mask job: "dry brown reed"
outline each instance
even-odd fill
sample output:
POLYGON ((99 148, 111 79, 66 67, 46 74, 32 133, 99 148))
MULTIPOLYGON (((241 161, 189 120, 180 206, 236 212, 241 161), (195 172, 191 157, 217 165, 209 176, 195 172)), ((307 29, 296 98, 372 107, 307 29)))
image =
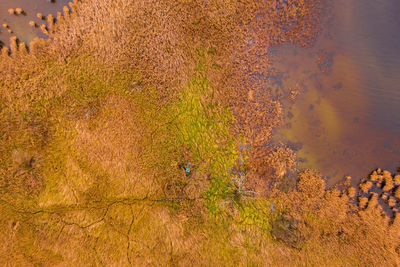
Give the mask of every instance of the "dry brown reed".
MULTIPOLYGON (((66 178, 56 175, 56 190, 42 191, 39 213, 33 215, 28 212, 17 213, 16 217, 0 220, 1 244, 12 244, 8 247, 0 246, 0 252, 21 266, 28 265, 32 261, 49 265, 86 265, 182 265, 210 266, 233 265, 335 266, 351 265, 358 266, 398 265, 398 236, 390 231, 389 224, 382 214, 376 193, 370 198, 358 195, 358 208, 338 189, 326 190, 324 181, 316 171, 308 170, 300 173, 297 186, 286 193, 279 191, 269 195, 276 205, 277 212, 268 217, 270 227, 265 230, 250 226, 243 226, 228 216, 220 222, 208 215, 202 196, 207 184, 206 177, 194 177, 182 191, 193 197, 201 197, 189 204, 165 203, 166 199, 151 202, 148 196, 164 194, 166 189, 158 183, 160 174, 148 171, 139 162, 160 156, 148 155, 139 144, 147 130, 147 124, 136 117, 142 107, 130 95, 116 91, 83 103, 73 100, 74 95, 68 95, 68 81, 42 72, 44 61, 51 58, 54 65, 67 63, 60 73, 69 73, 68 80, 81 69, 70 59, 77 55, 93 55, 93 61, 106 68, 134 69, 141 72, 144 84, 148 83, 162 93, 153 100, 159 108, 179 93, 196 68, 210 79, 219 103, 228 105, 235 114, 234 133, 243 135, 252 148, 249 154, 249 178, 256 182, 283 175, 294 164, 292 151, 281 147, 270 149, 266 148, 272 128, 279 123, 281 107, 263 87, 262 76, 267 75, 268 59, 263 57, 270 45, 288 40, 303 45, 312 41, 317 28, 319 10, 317 1, 171 1, 94 0, 70 3, 71 13, 64 11, 64 19, 45 30, 52 38, 48 40, 35 39, 30 45, 29 61, 10 58, 8 49, 3 49, 1 80, 6 78, 13 87, 1 87, 0 99, 40 99, 36 112, 43 112, 51 119, 43 121, 27 119, 32 123, 17 125, 15 129, 24 129, 23 135, 38 134, 32 140, 41 145, 41 138, 65 145, 67 152, 60 157, 66 160, 45 174, 51 175, 59 165, 67 165, 66 178), (45 136, 43 123, 52 125, 51 138, 45 136), (42 108, 42 101, 53 99, 52 105, 42 108), (71 136, 53 134, 71 130, 71 136), (206 58, 208 64, 197 64, 200 58, 206 58), (19 240, 28 240, 25 248, 19 240)), ((24 190, 35 192, 42 186, 35 173, 28 172, 31 153, 16 152, 14 168, 24 174, 18 184, 24 190)), ((394 178, 378 169, 369 179, 385 182, 385 188, 394 178)), ((10 51, 14 58, 25 53, 25 45, 14 40, 10 51)), ((84 87, 95 71, 89 69, 78 85, 84 87)), ((374 184, 370 180, 359 187, 368 194, 374 184)), ((352 187, 347 190, 350 197, 357 197, 357 189, 352 187)), ((42 145, 50 153, 60 153, 58 146, 54 152, 48 145, 42 145)), ((21 115, 34 117, 25 106, 21 115)), ((266 206, 265 198, 260 197, 255 200, 266 206)), ((13 210, 0 201, 2 210, 13 210)), ((18 120, 11 119, 1 123, 8 125, 18 120)), ((397 213, 392 225, 398 225, 397 213)), ((10 101, 15 106, 22 103, 10 101)))
POLYGON ((9 48, 5 46, 1 48, 1 53, 3 58, 4 58, 9 56, 9 48))
POLYGON ((358 204, 361 209, 365 208, 368 202, 368 198, 363 196, 359 196, 358 200, 358 204))
POLYGON ((64 16, 67 17, 69 16, 70 12, 69 8, 67 6, 63 6, 63 8, 64 16))
POLYGON ((45 34, 48 35, 49 34, 47 26, 45 24, 41 24, 40 27, 41 31, 45 34))
MULTIPOLYGON (((59 23, 64 21, 64 16, 61 12, 57 12, 56 19, 57 22, 59 23)), ((66 15, 65 17, 67 17, 66 15)))
POLYGON ((347 190, 348 196, 352 198, 354 198, 356 195, 356 188, 352 187, 349 187, 347 190))
POLYGON ((384 171, 383 169, 382 174, 384 178, 389 178, 390 177, 391 179, 391 173, 389 171, 385 170, 384 171))
POLYGON ((393 224, 393 228, 394 226, 396 231, 400 230, 400 214, 399 212, 395 212, 394 215, 393 224))
POLYGON ((53 16, 52 14, 48 14, 47 19, 48 30, 51 31, 53 30, 54 24, 55 21, 53 16))
POLYGON ((396 187, 394 190, 394 196, 398 198, 399 200, 400 198, 400 187, 396 187))
POLYGON ((145 83, 150 82, 162 92, 163 102, 175 95, 185 83, 195 67, 198 56, 195 51, 204 46, 204 52, 213 60, 205 70, 207 76, 216 90, 215 94, 221 101, 231 107, 235 116, 234 134, 245 136, 252 148, 248 159, 253 169, 248 179, 261 180, 272 177, 275 168, 265 164, 265 159, 272 150, 266 146, 272 130, 280 121, 281 107, 279 103, 271 100, 270 92, 264 89, 262 79, 268 72, 268 60, 265 56, 270 44, 276 44, 287 40, 304 44, 310 43, 315 36, 321 8, 318 0, 300 3, 289 1, 281 6, 277 2, 247 1, 223 1, 219 2, 209 1, 187 1, 180 3, 171 0, 163 1, 140 1, 120 0, 109 2, 95 0, 70 3, 71 11, 64 7, 64 16, 70 20, 66 23, 56 23, 54 31, 49 27, 49 33, 60 48, 55 51, 56 56, 67 57, 75 50, 84 49, 106 62, 119 62, 142 72, 145 83), (249 99, 249 92, 254 92, 249 99), (229 94, 225 93, 228 87, 229 94))
POLYGON ((304 194, 309 198, 320 197, 325 193, 325 183, 321 178, 320 174, 314 171, 310 170, 307 170, 299 174, 299 180, 297 184, 298 191, 303 193, 304 194))
POLYGON ((395 198, 391 196, 390 196, 388 200, 388 205, 391 207, 395 206, 397 202, 395 198))
POLYGON ((361 183, 359 187, 360 187, 360 188, 363 192, 367 193, 369 190, 373 185, 374 184, 370 181, 364 181, 366 182, 361 183))
POLYGON ((275 149, 269 154, 268 155, 266 159, 266 164, 271 167, 274 168, 274 174, 279 178, 283 177, 286 174, 287 170, 291 170, 295 165, 296 157, 294 152, 289 148, 278 147, 275 149))
POLYGON ((384 178, 384 187, 382 189, 383 191, 387 191, 391 190, 394 186, 393 183, 393 179, 390 173, 388 172, 385 173, 387 174, 383 176, 384 178))
POLYGON ((10 50, 11 54, 16 54, 18 50, 18 40, 16 36, 12 36, 11 38, 10 36, 10 50))
MULTIPOLYGON (((297 218, 298 222, 288 221, 290 225, 286 230, 295 236, 289 244, 296 247, 311 265, 322 266, 324 262, 329 262, 328 265, 340 265, 350 260, 346 257, 352 257, 356 265, 378 265, 382 263, 396 265, 400 263, 396 250, 400 240, 397 233, 400 228, 399 217, 396 213, 393 222, 386 216, 378 202, 378 195, 373 192, 370 199, 359 195, 359 208, 355 206, 335 190, 327 190, 320 194, 314 195, 300 188, 289 193, 281 199, 287 208, 285 211, 293 218, 297 218), (379 246, 386 254, 377 256, 376 251, 379 246), (310 253, 308 258, 302 253, 310 253), (331 254, 325 251, 336 252, 331 254)), ((303 184, 311 183, 316 180, 318 176, 311 176, 307 175, 302 178, 309 181, 303 184)))
POLYGON ((372 193, 372 194, 369 200, 368 201, 368 207, 369 209, 374 208, 376 208, 377 207, 379 203, 378 202, 378 194, 376 193, 372 193))
POLYGON ((394 184, 396 185, 400 185, 400 174, 398 174, 394 176, 394 184))
POLYGON ((373 171, 371 175, 369 177, 370 180, 373 181, 377 181, 378 179, 378 175, 376 171, 373 171))

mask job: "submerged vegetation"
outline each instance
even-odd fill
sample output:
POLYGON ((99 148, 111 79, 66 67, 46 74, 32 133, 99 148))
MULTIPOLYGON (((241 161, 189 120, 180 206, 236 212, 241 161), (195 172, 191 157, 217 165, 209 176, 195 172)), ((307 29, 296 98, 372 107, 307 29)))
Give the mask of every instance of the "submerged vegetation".
POLYGON ((0 59, 0 262, 4 265, 27 266, 85 266, 89 265, 128 266, 158 265, 163 266, 326 266, 399 264, 399 213, 400 177, 378 169, 356 189, 346 182, 340 187, 327 190, 320 174, 311 170, 303 171, 293 183, 286 173, 295 166, 295 154, 288 148, 267 146, 272 129, 280 122, 281 106, 263 86, 263 77, 268 74, 268 46, 286 41, 306 45, 313 42, 323 10, 320 1, 174 1, 93 0, 74 2, 64 9, 64 16, 47 16, 49 25, 42 27, 49 35, 48 39, 35 39, 28 47, 13 37, 9 48, 3 47, 0 59))

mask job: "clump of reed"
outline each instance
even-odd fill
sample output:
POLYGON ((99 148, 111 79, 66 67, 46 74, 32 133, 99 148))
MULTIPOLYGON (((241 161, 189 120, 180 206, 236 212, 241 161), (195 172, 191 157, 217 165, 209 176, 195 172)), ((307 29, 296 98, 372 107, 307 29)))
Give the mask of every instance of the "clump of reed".
POLYGON ((269 166, 274 169, 274 173, 276 177, 280 178, 284 176, 288 170, 292 169, 296 164, 296 156, 295 154, 290 148, 286 147, 278 147, 269 153, 266 159, 268 166, 269 166))
POLYGON ((386 170, 383 170, 382 172, 382 176, 385 177, 391 177, 392 176, 390 172, 386 170))
POLYGON ((56 22, 59 23, 63 22, 64 20, 65 15, 64 17, 63 14, 60 12, 55 13, 57 14, 56 17, 56 22))
POLYGON ((400 199, 400 187, 399 186, 397 187, 393 190, 394 192, 394 196, 399 199, 400 199))
POLYGON ((397 209, 397 212, 394 212, 394 216, 392 224, 393 227, 397 229, 400 229, 400 214, 397 209))
POLYGON ((394 184, 396 185, 400 185, 400 174, 398 174, 394 176, 394 184))
POLYGON ((3 46, 1 49, 1 55, 4 59, 4 57, 8 57, 10 53, 9 48, 7 46, 3 46))
POLYGON ((45 34, 48 35, 49 33, 47 26, 45 24, 41 24, 40 26, 40 30, 45 34))
MULTIPOLYGON (((41 24, 40 26, 33 21, 28 22, 31 26, 40 28, 43 33, 47 35, 48 35, 55 30, 56 24, 63 22, 64 22, 65 18, 67 18, 71 15, 72 8, 67 8, 69 7, 65 6, 63 8, 63 15, 61 12, 57 12, 56 18, 51 14, 47 14, 49 15, 45 16, 41 13, 37 13, 36 16, 39 19, 47 21, 47 25, 45 24, 41 24)), ((74 3, 68 3, 73 6, 78 2, 74 1, 74 3)))
POLYGON ((15 55, 18 51, 18 43, 19 41, 16 36, 12 36, 11 38, 10 36, 10 51, 12 55, 15 55))
POLYGON ((28 53, 28 49, 25 43, 20 41, 16 36, 11 36, 9 42, 10 49, 6 48, 8 47, 3 47, 1 52, 3 57, 6 56, 10 56, 15 57, 21 55, 27 55, 28 53))
POLYGON ((318 172, 311 170, 307 170, 299 174, 299 179, 297 185, 298 191, 301 192, 310 198, 314 198, 321 197, 325 192, 325 183, 318 172))
POLYGON ((76 10, 78 4, 78 0, 73 0, 73 1, 68 3, 68 4, 72 13, 73 12, 76 10))
POLYGON ((14 15, 22 15, 26 16, 26 12, 21 8, 19 7, 15 9, 10 8, 9 10, 8 8, 8 13, 14 15))
POLYGON ((393 178, 390 172, 386 171, 384 171, 383 174, 384 183, 384 187, 381 189, 384 191, 388 191, 392 189, 394 187, 393 182, 393 178))
POLYGON ((370 175, 369 178, 371 181, 375 181, 374 182, 378 180, 378 176, 377 171, 373 171, 370 175))
MULTIPOLYGON (((400 211, 398 204, 400 200, 400 186, 398 185, 400 178, 399 174, 393 175, 387 170, 376 169, 368 177, 368 179, 361 182, 359 184, 360 191, 357 193, 355 188, 351 187, 347 187, 347 196, 350 198, 357 197, 359 209, 365 209, 367 206, 369 211, 373 207, 383 212, 388 219, 396 213, 400 211), (392 213, 388 212, 392 209, 392 213)), ((345 185, 349 185, 348 181, 345 185)))
POLYGON ((397 203, 396 199, 392 196, 390 196, 387 202, 390 207, 394 207, 397 203))
POLYGON ((370 190, 373 185, 374 184, 370 181, 366 181, 362 183, 359 186, 361 190, 365 193, 366 193, 370 190))
POLYGON ((36 14, 37 18, 38 18, 42 20, 45 20, 46 19, 45 15, 44 17, 42 13, 38 13, 36 14))
POLYGON ((375 208, 377 207, 379 203, 378 202, 378 194, 376 193, 372 193, 372 194, 369 200, 368 201, 368 208, 370 209, 375 208))
POLYGON ((70 13, 70 9, 66 6, 63 6, 63 9, 64 15, 66 18, 69 17, 70 13))
POLYGON ((16 14, 19 15, 26 15, 26 12, 21 8, 16 8, 15 11, 16 14))
POLYGON ((48 26, 48 30, 51 31, 55 28, 54 27, 55 20, 52 14, 48 14, 47 18, 48 26))
POLYGON ((355 197, 357 192, 356 190, 357 189, 353 187, 349 187, 347 190, 347 193, 350 198, 354 198, 355 197))
POLYGON ((8 24, 4 23, 2 24, 3 28, 7 29, 7 31, 9 34, 13 33, 13 32, 8 24))

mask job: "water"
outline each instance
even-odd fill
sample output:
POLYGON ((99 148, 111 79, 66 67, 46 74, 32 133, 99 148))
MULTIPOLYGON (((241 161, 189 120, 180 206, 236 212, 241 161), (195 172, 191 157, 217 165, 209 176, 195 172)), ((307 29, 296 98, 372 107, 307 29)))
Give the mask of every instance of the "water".
POLYGON ((333 184, 346 175, 352 176, 354 181, 366 176, 372 169, 379 167, 394 171, 400 166, 400 30, 400 0, 335 0, 332 19, 324 30, 313 48, 300 48, 289 45, 274 47, 271 51, 274 57, 272 66, 277 70, 279 75, 270 79, 269 84, 281 98, 286 97, 291 89, 297 89, 301 92, 294 102, 287 100, 285 104, 286 115, 283 125, 274 136, 274 142, 288 144, 298 151, 300 169, 309 168, 317 169, 328 178, 328 184, 333 184))
MULTIPOLYGON (((400 0, 335 0, 332 20, 313 48, 298 48, 288 45, 272 48, 271 50, 275 56, 273 64, 279 75, 271 78, 269 85, 284 99, 291 89, 300 89, 300 94, 294 102, 286 101, 286 117, 283 125, 274 136, 274 141, 286 143, 297 150, 300 161, 300 168, 316 168, 329 178, 329 183, 333 184, 345 175, 350 175, 357 179, 363 177, 373 169, 379 167, 393 170, 400 165, 400 62, 400 0)), ((39 29, 29 26, 29 21, 33 20, 39 25, 46 22, 36 17, 37 13, 56 15, 69 0, 56 0, 54 4, 47 0, 0 0, 0 22, 8 24, 13 33, 9 33, 0 25, 0 41, 7 45, 10 37, 14 35, 28 44, 34 37, 45 37, 39 29), (21 15, 17 16, 8 13, 8 9, 20 7, 26 12, 26 16, 21 15)))
POLYGON ((62 8, 68 4, 69 0, 57 0, 53 2, 49 0, 0 0, 0 40, 3 44, 8 45, 10 36, 17 36, 18 39, 24 42, 28 43, 35 37, 40 37, 44 38, 46 37, 40 30, 29 25, 29 21, 35 21, 38 25, 47 24, 47 21, 37 18, 36 14, 41 13, 45 16, 52 14, 55 18, 58 11, 62 13, 62 8), (9 14, 8 9, 22 8, 26 13, 26 15, 15 15, 9 14), (8 30, 1 26, 4 23, 8 24, 12 33, 9 33, 8 30))

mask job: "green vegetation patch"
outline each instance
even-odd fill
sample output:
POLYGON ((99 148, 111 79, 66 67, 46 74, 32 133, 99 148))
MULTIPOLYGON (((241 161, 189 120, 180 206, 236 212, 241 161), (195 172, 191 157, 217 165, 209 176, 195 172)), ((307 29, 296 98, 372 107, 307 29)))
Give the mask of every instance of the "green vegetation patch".
POLYGON ((179 164, 184 167, 190 162, 190 170, 183 179, 189 180, 205 178, 204 182, 207 186, 199 197, 205 199, 208 210, 211 215, 224 220, 230 216, 232 207, 239 212, 237 221, 244 225, 255 225, 265 230, 270 229, 270 223, 277 215, 270 210, 269 200, 262 198, 257 201, 249 200, 253 192, 244 189, 245 177, 245 157, 238 148, 242 141, 240 137, 232 136, 231 127, 234 120, 232 112, 228 107, 224 106, 214 97, 216 88, 212 86, 207 78, 203 75, 203 71, 208 62, 207 56, 199 50, 200 58, 196 75, 192 77, 187 86, 182 92, 177 102, 169 107, 167 113, 176 114, 166 128, 172 141, 166 142, 180 147, 182 155, 179 164))
POLYGON ((206 78, 201 75, 192 79, 183 94, 177 107, 177 111, 181 114, 176 123, 176 135, 179 142, 192 153, 191 159, 196 171, 210 176, 212 180, 211 186, 206 195, 211 205, 214 205, 218 198, 224 198, 233 185, 227 170, 233 167, 238 157, 239 153, 236 149, 236 140, 230 135, 230 128, 232 121, 232 115, 228 108, 220 106, 217 101, 213 98, 213 89, 206 78))

